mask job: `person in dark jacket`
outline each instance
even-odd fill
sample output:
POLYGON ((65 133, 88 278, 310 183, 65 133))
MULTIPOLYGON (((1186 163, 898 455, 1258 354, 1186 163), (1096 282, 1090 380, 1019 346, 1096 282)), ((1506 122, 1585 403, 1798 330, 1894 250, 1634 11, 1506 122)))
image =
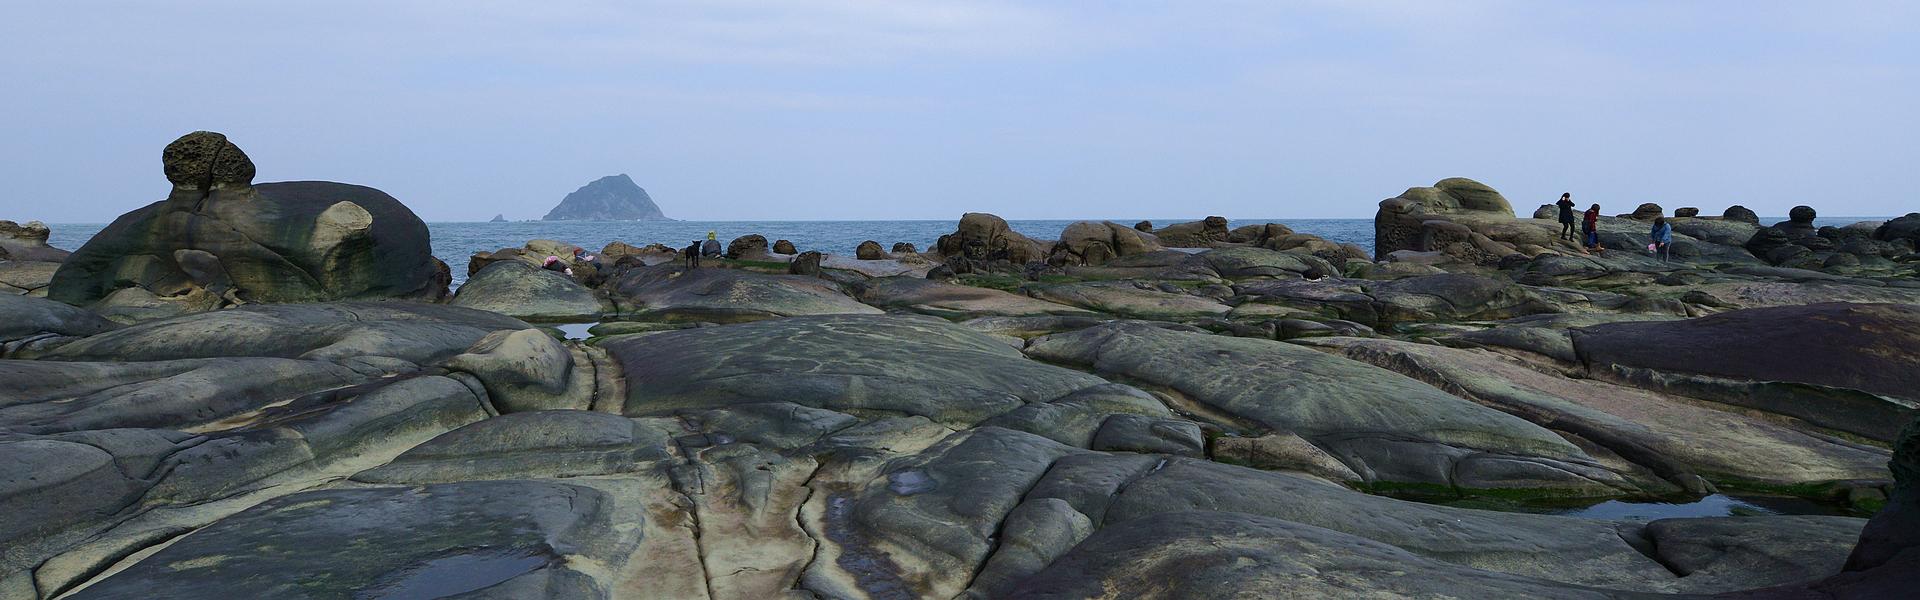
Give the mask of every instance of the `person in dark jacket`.
POLYGON ((722 253, 720 244, 717 240, 717 233, 711 230, 707 235, 705 242, 701 246, 700 252, 703 256, 710 257, 719 257, 722 253))
POLYGON ((694 269, 700 267, 702 248, 701 240, 694 240, 689 246, 684 249, 685 261, 685 267, 688 269, 694 269))
POLYGON ((544 259, 542 268, 551 271, 559 272, 570 277, 574 274, 572 269, 568 266, 557 256, 548 256, 544 259))
POLYGON ((1584 239, 1583 248, 1589 252, 1599 253, 1604 251, 1598 237, 1597 223, 1600 216, 1600 207, 1597 203, 1592 205, 1584 214, 1582 229, 1584 239))
POLYGON ((1556 204, 1558 208, 1558 219, 1561 226, 1560 237, 1567 241, 1574 241, 1575 237, 1574 225, 1575 221, 1575 205, 1570 198, 1570 193, 1564 193, 1556 204))
POLYGON ((1656 257, 1663 261, 1670 260, 1670 246, 1672 242, 1672 227, 1664 217, 1656 217, 1651 228, 1650 234, 1654 247, 1656 257))

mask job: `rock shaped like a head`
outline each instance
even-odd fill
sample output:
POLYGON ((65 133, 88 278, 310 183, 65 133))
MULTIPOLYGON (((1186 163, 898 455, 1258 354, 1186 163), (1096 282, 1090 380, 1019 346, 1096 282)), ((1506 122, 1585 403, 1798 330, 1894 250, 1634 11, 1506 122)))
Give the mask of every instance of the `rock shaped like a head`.
POLYGON ((1789 213, 1789 221, 1798 224, 1811 224, 1817 216, 1817 212, 1813 207, 1802 205, 1793 207, 1789 213))
POLYGON ((176 187, 199 189, 250 185, 255 174, 255 167, 247 155, 223 134, 207 131, 196 131, 176 139, 163 150, 162 159, 166 176, 176 187))

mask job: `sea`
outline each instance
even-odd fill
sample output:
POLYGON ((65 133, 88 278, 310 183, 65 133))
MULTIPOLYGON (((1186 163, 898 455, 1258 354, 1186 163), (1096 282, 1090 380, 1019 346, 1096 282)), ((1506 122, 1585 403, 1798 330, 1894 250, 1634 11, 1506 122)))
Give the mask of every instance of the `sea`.
MULTIPOLYGON (((890 220, 882 221, 527 221, 505 222, 434 222, 428 224, 434 255, 450 265, 456 287, 465 280, 468 257, 477 252, 519 247, 533 239, 557 240, 595 251, 616 240, 641 247, 656 242, 680 248, 713 232, 723 244, 742 235, 761 234, 771 242, 785 238, 801 250, 851 254, 860 243, 870 239, 889 249, 897 242, 910 242, 923 251, 930 249, 937 238, 956 229, 957 220, 890 220)), ((1296 231, 1372 250, 1373 219, 1230 219, 1230 227, 1273 222, 1282 223, 1296 231)), ((49 224, 51 246, 70 250, 78 248, 104 227, 105 223, 49 224)), ((1053 241, 1073 220, 1008 220, 1010 228, 1035 239, 1053 241)), ((1841 226, 1867 220, 1885 220, 1859 217, 1821 217, 1815 224, 1841 226)), ((1158 226, 1198 220, 1191 218, 1148 219, 1158 226)), ((1108 220, 1130 226, 1142 218, 1108 220)), ((1762 218, 1763 224, 1787 220, 1780 218, 1762 218)))

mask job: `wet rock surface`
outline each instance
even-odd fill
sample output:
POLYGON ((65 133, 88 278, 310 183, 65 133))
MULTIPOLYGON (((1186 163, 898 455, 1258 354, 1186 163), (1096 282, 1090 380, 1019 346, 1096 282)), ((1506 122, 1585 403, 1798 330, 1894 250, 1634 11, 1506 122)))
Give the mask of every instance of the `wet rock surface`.
MULTIPOLYGON (((1909 219, 1841 228, 1811 227, 1811 209, 1767 228, 1731 208, 1724 217, 1674 216, 1674 261, 1637 254, 1658 207, 1600 221, 1607 252, 1588 254, 1554 237, 1556 222, 1519 218, 1497 190, 1452 178, 1380 203, 1381 258, 1271 223, 1228 228, 1223 217, 1153 228, 1087 220, 1056 242, 1021 237, 993 215, 969 214, 925 255, 872 243, 863 256, 799 255, 750 234, 694 269, 667 251, 612 245, 590 277, 567 278, 528 260, 572 251, 555 240, 475 256, 473 276, 449 305, 404 300, 300 302, 216 289, 225 255, 195 245, 99 300, 0 294, 0 515, 0 598, 251 597, 690 598, 1693 597, 1898 597, 1920 573, 1914 422, 1920 342, 1909 219), (1734 492, 1791 496, 1849 516, 1766 514, 1609 520, 1548 514, 1567 503, 1681 501, 1734 492), (520 319, 604 321, 565 341, 520 319)), ((179 202, 252 190, 251 164, 222 138, 189 135, 166 159, 179 202)), ((358 281, 350 259, 326 268, 320 281, 358 281)), ((336 211, 331 232, 352 239, 353 215, 336 211)))

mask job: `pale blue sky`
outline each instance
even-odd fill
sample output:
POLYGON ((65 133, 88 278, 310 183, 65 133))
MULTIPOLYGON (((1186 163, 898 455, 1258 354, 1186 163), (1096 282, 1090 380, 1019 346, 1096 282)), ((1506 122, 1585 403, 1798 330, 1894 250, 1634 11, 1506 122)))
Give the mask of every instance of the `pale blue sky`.
POLYGON ((1827 215, 1887 215, 1920 210, 1913 191, 1920 117, 1920 2, 1358 2, 720 2, 13 2, 0 22, 0 124, 0 219, 98 222, 166 195, 157 155, 168 140, 196 128, 227 132, 259 165, 259 180, 323 179, 373 185, 397 196, 428 220, 536 219, 572 189, 602 175, 628 172, 674 217, 689 219, 954 218, 968 210, 1015 218, 1175 216, 1371 217, 1378 200, 1447 176, 1471 176, 1504 191, 1523 212, 1564 192, 1626 212, 1642 201, 1718 211, 1736 202, 1773 216, 1805 202, 1827 215))

